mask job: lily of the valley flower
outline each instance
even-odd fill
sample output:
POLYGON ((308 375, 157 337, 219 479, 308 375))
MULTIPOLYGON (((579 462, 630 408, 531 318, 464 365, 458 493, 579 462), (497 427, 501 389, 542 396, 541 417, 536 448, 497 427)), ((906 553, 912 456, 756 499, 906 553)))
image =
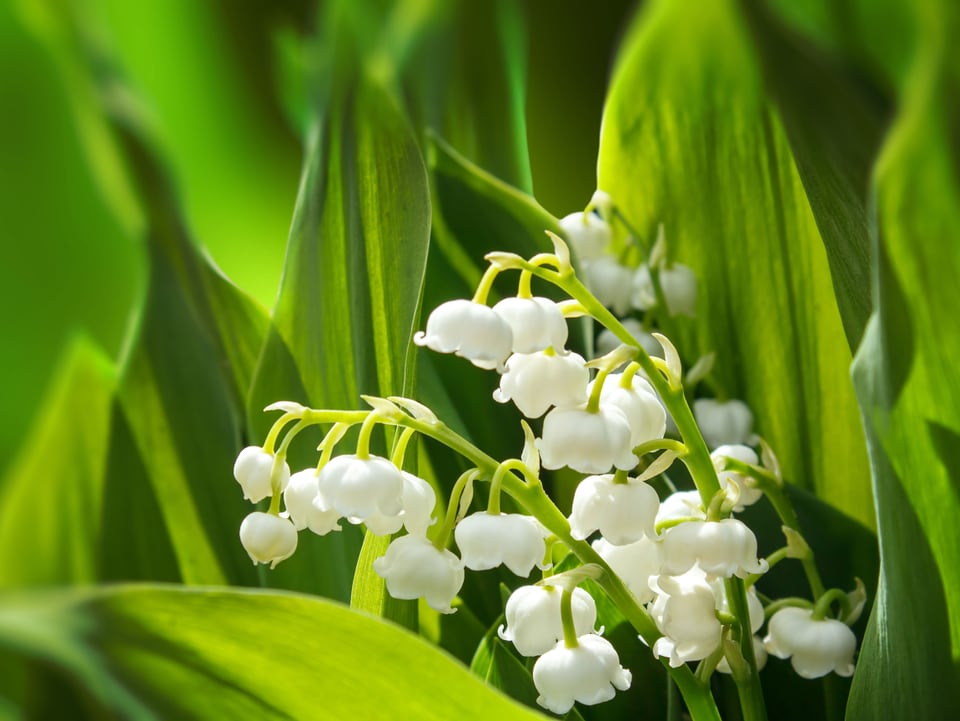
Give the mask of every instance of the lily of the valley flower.
POLYGON ((691 518, 706 519, 706 514, 702 504, 702 499, 698 490, 678 491, 671 494, 662 501, 658 510, 656 520, 658 524, 665 521, 691 518))
MULTIPOLYGON (((630 384, 627 388, 622 385, 623 374, 617 373, 606 377, 601 390, 600 405, 613 406, 623 411, 628 420, 631 431, 631 438, 630 442, 632 447, 654 439, 663 438, 666 427, 666 412, 654 390, 647 380, 635 376, 630 379, 630 384)), ((589 396, 596 381, 592 381, 587 390, 589 396)))
POLYGON ((559 221, 560 228, 566 236, 579 261, 591 261, 603 256, 612 238, 612 232, 609 224, 597 215, 592 213, 575 212, 566 216, 559 221))
MULTIPOLYGON (((271 474, 275 458, 273 454, 268 453, 259 446, 248 446, 241 451, 236 460, 234 467, 234 476, 244 492, 244 498, 254 503, 258 502, 272 495, 271 474)), ((280 487, 281 491, 285 488, 290 477, 290 468, 284 461, 280 469, 280 487)))
POLYGON ((737 576, 745 579, 749 574, 764 573, 768 568, 767 560, 757 559, 757 542, 753 531, 738 519, 725 519, 718 521, 691 521, 680 524, 666 530, 663 535, 663 558, 662 573, 669 575, 681 575, 697 565, 708 575, 721 577, 737 576))
POLYGON ((534 566, 542 568, 546 550, 543 536, 538 525, 528 516, 520 514, 493 514, 482 511, 466 517, 455 528, 455 538, 465 566, 476 571, 492 569, 502 564, 519 577, 528 577, 534 566))
POLYGON ((410 534, 424 536, 427 530, 436 520, 431 517, 436 504, 436 493, 427 481, 405 471, 401 471, 403 482, 403 489, 401 498, 402 508, 400 513, 393 515, 385 515, 378 512, 366 517, 364 523, 369 531, 377 535, 393 535, 403 526, 410 534))
POLYGON ((623 581, 641 604, 655 599, 656 593, 650 586, 650 578, 659 574, 662 561, 662 551, 659 543, 646 537, 628 545, 617 546, 602 538, 598 539, 591 544, 594 549, 623 581))
MULTIPOLYGON (((697 296, 697 279, 692 269, 679 263, 661 266, 659 273, 659 281, 666 303, 669 315, 674 316, 679 315, 694 316, 697 296)), ((645 264, 638 267, 633 279, 633 306, 640 310, 649 310, 658 303, 649 267, 645 264)))
POLYGON ((650 609, 651 615, 664 635, 656 641, 652 649, 655 657, 667 656, 671 667, 679 667, 685 663, 704 659, 719 647, 722 637, 722 626, 716 615, 716 598, 714 589, 700 570, 695 568, 680 576, 662 576, 651 580, 651 587, 659 594, 650 609))
POLYGON ((749 408, 743 401, 735 399, 724 401, 703 398, 694 400, 693 411, 697 422, 706 443, 712 449, 725 445, 736 445, 748 443, 752 440, 753 415, 749 408))
POLYGON ((589 372, 582 357, 572 351, 564 356, 549 352, 538 352, 530 354, 515 353, 507 360, 505 373, 501 376, 499 388, 492 393, 495 400, 503 404, 512 400, 523 415, 529 418, 537 418, 547 411, 550 406, 568 406, 582 404, 586 399, 586 387, 589 380, 589 372))
POLYGON ((423 536, 407 535, 391 541, 384 556, 373 561, 373 570, 384 579, 390 595, 398 599, 408 599, 425 598, 429 606, 440 613, 453 613, 452 602, 462 586, 464 579, 464 564, 450 551, 438 548, 423 536))
POLYGON ((626 483, 615 483, 613 474, 588 476, 580 482, 575 492, 570 519, 571 535, 578 540, 583 540, 597 530, 611 544, 623 546, 645 538, 653 538, 656 534, 654 527, 659 501, 656 491, 645 482, 630 478, 626 483))
POLYGON ((577 637, 578 646, 569 649, 562 640, 552 649, 539 658, 533 667, 533 680, 539 694, 538 704, 557 714, 563 714, 570 710, 576 701, 589 706, 613 699, 616 689, 623 691, 629 689, 632 679, 631 672, 620 665, 619 656, 610 642, 595 633, 577 637))
POLYGON ((588 411, 585 404, 573 407, 555 408, 548 413, 544 420, 541 438, 537 439, 536 445, 540 452, 543 468, 556 469, 566 466, 583 473, 605 473, 613 466, 623 470, 629 470, 637 465, 638 460, 631 451, 631 429, 627 417, 619 408, 601 405, 597 412, 588 411))
POLYGON ((584 264, 583 274, 585 284, 599 301, 605 306, 612 309, 617 315, 624 315, 630 312, 633 287, 633 273, 632 269, 622 265, 612 256, 605 255, 584 264))
POLYGON ((262 512, 253 512, 244 518, 240 527, 239 534, 241 542, 254 564, 269 564, 272 569, 281 561, 291 556, 296 551, 298 538, 297 531, 292 522, 286 518, 262 512))
POLYGON ((432 312, 427 320, 426 331, 417 332, 413 339, 416 344, 443 353, 452 353, 467 359, 479 368, 502 370, 504 362, 512 351, 513 338, 510 326, 503 318, 486 305, 468 300, 460 299, 443 303, 432 312))
POLYGON ((759 464, 759 458, 754 450, 745 445, 736 445, 726 444, 718 447, 711 452, 711 458, 718 471, 718 478, 721 486, 731 498, 738 498, 733 510, 738 512, 758 501, 763 495, 750 478, 736 472, 722 470, 725 458, 731 458, 752 465, 759 464))
POLYGON ((771 654, 783 659, 790 658, 793 668, 801 677, 810 679, 824 676, 832 671, 841 676, 850 677, 854 671, 853 657, 856 647, 856 637, 850 628, 842 622, 834 619, 813 619, 813 609, 789 607, 778 610, 770 619, 764 645, 771 654))
MULTIPOLYGON (((512 642, 521 655, 530 657, 542 655, 554 647, 563 637, 560 607, 562 588, 546 585, 531 585, 517 588, 509 597, 505 610, 506 626, 501 625, 497 631, 501 639, 512 642)), ((574 588, 570 606, 577 636, 594 632, 597 614, 595 603, 590 594, 580 588, 574 588)))
POLYGON ((568 328, 562 312, 556 302, 542 297, 522 298, 516 297, 502 299, 491 309, 510 326, 512 333, 512 349, 514 353, 533 353, 551 347, 560 351, 566 343, 568 335, 568 328))
POLYGON ((331 531, 340 530, 339 520, 340 515, 336 510, 332 510, 319 494, 318 473, 313 467, 293 474, 283 494, 285 506, 291 522, 297 530, 309 529, 319 535, 325 535, 331 531))
POLYGON ((319 494, 328 506, 325 510, 335 510, 355 525, 374 515, 397 516, 403 509, 402 499, 404 487, 403 476, 397 467, 387 459, 375 456, 360 459, 355 455, 341 455, 332 459, 321 469, 318 479, 319 494))

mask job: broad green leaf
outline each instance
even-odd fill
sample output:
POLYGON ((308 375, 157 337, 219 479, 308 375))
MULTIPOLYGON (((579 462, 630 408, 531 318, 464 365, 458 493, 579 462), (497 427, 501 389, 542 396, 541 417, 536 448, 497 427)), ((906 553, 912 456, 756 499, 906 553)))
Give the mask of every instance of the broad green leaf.
POLYGON ((851 361, 834 295, 826 253, 778 113, 770 106, 747 29, 736 6, 728 0, 695 4, 663 0, 647 5, 629 33, 619 60, 605 111, 599 166, 599 186, 612 195, 636 229, 650 239, 662 221, 672 258, 692 267, 698 275, 700 299, 696 319, 673 322, 675 341, 684 357, 696 357, 713 349, 718 355, 712 381, 720 392, 745 399, 756 415, 755 429, 773 445, 788 476, 867 525, 873 524, 870 485, 862 432, 847 369, 851 361))
POLYGON ((943 241, 954 236, 960 217, 960 164, 956 132, 960 119, 954 99, 960 87, 958 56, 952 41, 960 22, 956 7, 950 3, 929 3, 916 11, 926 39, 900 101, 900 110, 875 174, 877 221, 874 276, 875 312, 854 364, 854 375, 870 445, 881 545, 881 587, 855 677, 848 719, 869 719, 881 714, 933 718, 952 715, 960 702, 960 541, 956 521, 960 508, 957 480, 957 442, 960 435, 960 377, 955 360, 960 349, 960 336, 951 320, 960 301, 956 279, 960 264, 956 243, 943 241))
MULTIPOLYGON (((74 707, 74 717, 199 718, 258 718, 469 719, 544 719, 495 692, 437 648, 393 625, 326 601, 288 594, 151 586, 118 586, 109 589, 29 595, 8 595, 0 605, 0 649, 30 676, 33 661, 55 672, 46 693, 54 696, 63 688, 82 688, 85 704, 74 707)), ((0 683, 0 696, 9 698, 18 692, 5 677, 0 683)))

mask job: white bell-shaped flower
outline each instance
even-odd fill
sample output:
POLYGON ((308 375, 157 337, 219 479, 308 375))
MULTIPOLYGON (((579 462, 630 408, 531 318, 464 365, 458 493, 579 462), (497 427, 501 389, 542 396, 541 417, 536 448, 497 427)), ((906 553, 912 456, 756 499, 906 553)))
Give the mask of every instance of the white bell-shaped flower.
POLYGON ((633 289, 633 269, 619 264, 613 256, 603 255, 584 264, 583 273, 584 283, 598 300, 605 306, 611 309, 619 316, 625 315, 630 312, 633 289))
POLYGON ((749 408, 743 401, 735 399, 724 401, 703 398, 694 400, 693 409, 695 418, 705 441, 712 450, 723 445, 734 445, 750 443, 753 438, 753 415, 749 408))
POLYGON ((659 500, 656 492, 648 483, 629 478, 627 483, 614 483, 614 474, 593 475, 582 480, 575 491, 570 518, 571 536, 578 540, 584 540, 596 530, 611 544, 623 546, 645 538, 654 538, 656 534, 654 526, 659 500))
POLYGON ((655 642, 652 650, 655 657, 667 656, 671 667, 678 667, 685 663, 704 659, 718 648, 722 639, 722 626, 716 615, 716 602, 715 591, 701 570, 695 568, 680 576, 662 576, 651 580, 651 585, 658 594, 656 599, 650 608, 650 612, 663 636, 655 642))
POLYGON ((547 298, 541 297, 524 298, 510 297, 502 300, 493 306, 493 311, 506 321, 512 332, 512 349, 514 353, 530 354, 551 347, 558 350, 562 350, 568 338, 568 328, 562 312, 557 303, 547 298))
POLYGON ((406 535, 391 541, 384 556, 373 561, 373 570, 385 580, 387 590, 393 598, 408 599, 425 598, 429 606, 440 613, 453 613, 452 602, 462 586, 464 579, 464 564, 450 551, 438 548, 429 540, 422 536, 406 535))
POLYGON ((619 656, 611 643, 599 635, 589 634, 578 637, 578 646, 569 649, 562 640, 552 649, 538 659, 533 668, 533 680, 539 694, 536 703, 555 713, 565 715, 577 701, 588 706, 611 700, 615 695, 615 689, 623 691, 629 689, 632 679, 631 672, 620 665, 619 656))
POLYGON ((365 518, 364 523, 369 531, 377 535, 392 535, 403 527, 412 535, 425 535, 428 527, 436 521, 431 517, 436 504, 436 493, 427 481, 405 471, 402 471, 403 484, 401 513, 393 515, 385 515, 378 512, 365 518))
MULTIPOLYGON (((697 279, 692 269, 678 262, 659 268, 659 280, 669 315, 674 316, 679 315, 694 316, 697 296, 697 279)), ((638 267, 633 278, 633 291, 632 300, 634 307, 640 310, 649 310, 658 303, 649 267, 645 264, 638 267)))
POLYGON ((474 571, 489 570, 502 564, 519 577, 528 577, 534 566, 544 569, 545 543, 539 527, 529 516, 518 514, 493 514, 483 511, 469 515, 459 522, 455 529, 455 538, 465 566, 474 571))
POLYGON ((560 228, 566 236, 579 261, 583 262, 597 259, 604 255, 612 237, 612 231, 610 225, 596 214, 591 213, 575 212, 566 216, 559 221, 560 228))
POLYGON ((622 580, 636 597, 640 603, 644 604, 653 600, 656 594, 650 587, 650 577, 659 575, 662 561, 662 555, 660 543, 646 537, 627 545, 614 545, 602 537, 591 544, 593 548, 622 580))
MULTIPOLYGON (((754 634, 753 639, 754 654, 756 662, 756 666, 758 671, 762 670, 766 665, 768 658, 768 653, 760 637, 754 634)), ((720 659, 717 665, 716 670, 721 673, 728 674, 732 673, 728 662, 725 656, 720 659)))
POLYGON ((667 529, 662 536, 663 558, 662 573, 668 575, 681 575, 697 564, 707 575, 723 577, 737 576, 744 579, 751 574, 767 572, 768 566, 767 561, 757 558, 757 542, 754 533, 741 521, 729 518, 718 521, 689 521, 667 529))
POLYGON ((764 645, 771 654, 783 659, 790 658, 794 670, 803 678, 812 679, 824 676, 832 671, 841 676, 850 677, 854 671, 854 653, 856 649, 856 637, 850 628, 842 622, 834 619, 812 619, 813 609, 786 607, 774 613, 768 623, 768 634, 764 640, 764 645))
POLYGON ((318 479, 319 494, 327 506, 324 510, 335 510, 355 525, 374 515, 395 516, 403 510, 402 497, 404 488, 403 477, 398 468, 387 459, 375 456, 364 459, 359 458, 355 455, 341 455, 332 459, 321 469, 318 479))
POLYGON ((288 519, 262 512, 253 512, 243 519, 239 532, 241 542, 254 564, 270 564, 271 570, 278 563, 292 555, 297 548, 298 534, 292 522, 288 519))
POLYGON ((638 460, 631 450, 631 429, 626 415, 617 407, 601 405, 597 413, 586 410, 586 404, 572 407, 555 408, 546 415, 543 423, 542 436, 535 443, 541 454, 541 462, 544 468, 557 469, 566 466, 583 473, 604 473, 614 466, 623 470, 629 470, 637 465, 638 460))
MULTIPOLYGON (((272 495, 271 474, 275 457, 258 446, 248 446, 239 453, 234 466, 234 476, 244 492, 244 498, 254 503, 258 502, 272 495)), ((280 468, 280 490, 285 489, 290 477, 290 470, 285 461, 280 468)))
POLYGON ((504 362, 511 352, 513 343, 512 332, 508 323, 488 306, 468 300, 459 299, 443 303, 432 312, 427 320, 426 331, 417 332, 413 339, 416 344, 443 353, 452 353, 469 360, 476 366, 488 370, 493 369, 502 370, 504 362))
POLYGON ((589 381, 589 371, 582 356, 572 352, 562 356, 548 351, 529 354, 514 353, 507 361, 505 373, 501 376, 500 387, 492 393, 495 400, 503 404, 512 400, 523 415, 529 418, 538 418, 551 406, 569 406, 583 404, 586 399, 586 388, 589 381))
POLYGON ((706 520, 706 515, 699 491, 693 490, 691 491, 678 491, 671 494, 661 502, 656 519, 657 524, 672 520, 693 518, 706 520))
MULTIPOLYGON (((640 346, 652 357, 663 357, 663 349, 657 340, 648 332, 644 328, 643 324, 635 318, 623 318, 621 323, 628 332, 638 341, 640 346)), ((613 351, 623 343, 613 332, 605 328, 599 334, 596 341, 596 353, 597 357, 601 356, 613 351)))
MULTIPOLYGON (((601 405, 614 406, 623 411, 627 418, 631 429, 631 447, 652 440, 664 437, 666 426, 666 412, 653 388, 646 379, 635 375, 631 378, 630 387, 623 387, 621 383, 624 374, 616 373, 606 377, 601 392, 600 400, 601 405)), ((592 391, 595 379, 587 389, 588 396, 592 391)))
POLYGON ((711 458, 718 473, 718 479, 721 486, 732 500, 736 498, 736 504, 732 510, 739 512, 758 501, 763 495, 751 478, 736 472, 722 470, 725 458, 732 458, 751 465, 759 464, 759 459, 755 451, 746 445, 732 445, 728 444, 719 446, 711 452, 711 458))
MULTIPOLYGON (((505 610, 506 626, 501 625, 497 631, 501 639, 512 642, 521 655, 530 657, 542 655, 554 647, 563 637, 563 632, 560 607, 562 588, 546 585, 531 585, 517 588, 509 597, 505 610)), ((578 636, 595 632, 597 614, 595 602, 588 592, 580 588, 574 588, 571 599, 571 607, 575 630, 578 636)))
POLYGON ((291 521, 297 530, 309 529, 319 535, 325 535, 331 531, 340 530, 339 520, 340 514, 331 508, 327 502, 319 496, 318 471, 312 467, 293 474, 283 494, 285 507, 291 521))

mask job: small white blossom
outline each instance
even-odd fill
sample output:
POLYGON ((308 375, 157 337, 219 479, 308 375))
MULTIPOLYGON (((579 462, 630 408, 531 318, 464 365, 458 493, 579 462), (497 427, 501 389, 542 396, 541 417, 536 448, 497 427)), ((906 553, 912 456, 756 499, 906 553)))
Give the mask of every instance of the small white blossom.
POLYGON ((557 350, 562 350, 568 338, 568 328, 561 310, 557 303, 547 298, 541 297, 524 298, 510 297, 502 300, 493 306, 492 310, 507 322, 511 329, 513 338, 512 349, 514 353, 533 353, 551 347, 557 350))
POLYGON ((575 407, 555 408, 548 413, 544 420, 541 438, 537 439, 536 445, 540 452, 543 468, 556 469, 566 466, 583 473, 606 473, 613 465, 625 471, 635 467, 639 461, 631 451, 631 430, 627 416, 618 408, 601 406, 597 412, 586 411, 586 403, 575 407))
MULTIPOLYGON (((644 328, 643 324, 635 318, 623 318, 621 323, 628 332, 638 341, 640 346, 652 357, 663 357, 663 349, 657 340, 648 332, 644 328)), ((605 355, 620 346, 622 342, 613 332, 605 328, 599 333, 596 343, 596 352, 597 356, 605 355)))
POLYGON ((385 580, 388 592, 395 598, 408 600, 424 597, 430 607, 441 613, 453 613, 452 602, 462 586, 464 579, 463 563, 451 551, 436 548, 431 541, 422 536, 406 535, 391 541, 384 556, 373 561, 373 570, 385 580))
POLYGON ((656 519, 656 524, 671 520, 694 518, 705 520, 706 516, 699 491, 694 490, 690 491, 678 491, 673 493, 661 502, 656 519))
POLYGON ((533 680, 539 694, 538 704, 557 714, 563 714, 570 710, 575 702, 591 705, 611 700, 615 695, 615 689, 623 691, 629 689, 632 679, 631 673, 620 665, 619 656, 610 642, 598 635, 589 634, 578 637, 578 647, 568 649, 561 640, 554 648, 539 658, 533 667, 533 680))
MULTIPOLYGON (((603 385, 600 398, 601 405, 614 406, 623 411, 627 418, 631 429, 631 447, 652 440, 664 437, 666 426, 666 412, 654 390, 647 380, 633 375, 630 387, 624 387, 620 384, 624 374, 616 373, 607 376, 603 385)), ((587 388, 587 395, 591 393, 595 380, 587 388)))
POLYGON ((355 455, 341 455, 332 459, 321 469, 318 479, 319 493, 325 504, 324 510, 335 510, 355 525, 374 515, 397 516, 403 508, 402 499, 404 486, 402 474, 393 463, 384 458, 373 456, 362 460, 355 455))
POLYGON ((853 657, 856 647, 856 637, 847 625, 835 619, 812 619, 812 609, 788 607, 775 612, 768 623, 768 634, 764 640, 764 645, 771 654, 783 659, 790 658, 793 668, 801 677, 809 679, 822 677, 833 671, 842 676, 851 676, 854 671, 853 657))
POLYGON ((750 574, 767 572, 768 566, 766 561, 757 559, 757 542, 754 533, 742 522, 736 519, 725 519, 718 521, 689 521, 670 528, 664 532, 662 541, 664 558, 662 573, 669 575, 681 575, 697 564, 706 573, 713 576, 746 578, 750 574))
POLYGON ((586 387, 589 380, 589 371, 582 356, 572 352, 562 355, 539 352, 530 354, 515 353, 507 360, 505 373, 501 376, 499 389, 494 391, 493 398, 502 404, 512 400, 523 415, 529 418, 538 418, 551 406, 567 406, 583 404, 586 399, 586 387))
POLYGON ((661 547, 658 542, 646 537, 628 545, 617 546, 602 538, 595 540, 592 544, 593 548, 622 580, 641 603, 646 603, 654 599, 656 593, 650 586, 650 578, 659 574, 662 561, 661 547))
MULTIPOLYGON (((272 495, 271 474, 275 457, 258 446, 248 446, 242 450, 235 461, 234 470, 234 476, 244 492, 244 498, 254 503, 258 502, 272 495)), ((285 488, 290 477, 290 468, 284 461, 280 469, 280 491, 285 488)))
POLYGON ((384 515, 378 512, 366 517, 364 523, 369 531, 377 535, 393 535, 403 526, 412 535, 425 535, 428 527, 436 521, 431 517, 436 504, 436 493, 427 481, 405 471, 402 471, 403 484, 401 513, 393 515, 384 515))
POLYGON ((598 216, 592 213, 575 212, 566 216, 559 221, 560 228, 566 236, 579 261, 591 261, 604 255, 612 237, 612 232, 609 224, 598 216))
POLYGON ((325 535, 331 531, 340 530, 339 520, 340 514, 335 510, 330 509, 328 504, 319 496, 318 473, 316 469, 310 468, 298 472, 292 475, 283 495, 286 509, 290 519, 297 530, 309 529, 319 535, 325 535))
MULTIPOLYGON (((505 607, 506 627, 501 625, 497 631, 501 639, 512 642, 521 655, 530 657, 542 655, 555 646, 563 637, 563 632, 560 607, 562 588, 546 585, 519 586, 510 596, 505 607)), ((591 595, 581 588, 575 588, 572 594, 571 607, 575 630, 578 636, 594 632, 597 615, 595 603, 591 595)))
POLYGON ((733 510, 739 512, 758 501, 763 495, 751 478, 733 471, 723 471, 724 458, 732 458, 751 465, 759 464, 759 459, 755 451, 746 445, 732 445, 728 444, 719 446, 711 452, 711 458, 718 473, 718 479, 721 486, 732 500, 736 497, 737 501, 733 510))
POLYGON ((493 514, 483 511, 465 517, 455 528, 455 538, 465 566, 472 570, 479 571, 491 569, 503 564, 515 574, 522 577, 528 577, 534 566, 544 568, 545 543, 539 527, 529 516, 518 514, 493 514))
POLYGON ((467 359, 480 368, 502 370, 504 362, 511 352, 513 343, 512 332, 508 323, 488 306, 468 300, 459 299, 443 303, 432 312, 427 320, 426 331, 417 332, 413 339, 416 344, 443 353, 453 353, 467 359))
POLYGON ((734 399, 725 402, 712 399, 701 398, 694 401, 693 410, 697 422, 706 443, 712 449, 725 445, 735 445, 749 443, 752 439, 753 415, 749 408, 743 401, 734 399))
MULTIPOLYGON (((692 269, 678 262, 659 268, 659 280, 669 315, 674 316, 679 315, 694 316, 697 296, 697 279, 692 269)), ((649 268, 646 264, 639 266, 634 276, 632 303, 638 310, 648 310, 658 304, 649 268)))
POLYGON ((674 576, 662 576, 651 580, 651 585, 659 594, 650 609, 651 614, 664 636, 656 641, 652 650, 655 657, 667 656, 671 667, 678 667, 689 661, 703 660, 719 647, 722 637, 722 626, 716 616, 716 601, 715 591, 700 569, 695 568, 682 575, 674 576))
POLYGON ((270 564, 271 570, 278 563, 292 555, 297 547, 298 536, 296 528, 290 520, 264 512, 253 512, 244 518, 240 527, 239 534, 241 542, 254 564, 270 564))
POLYGON ((609 255, 605 255, 585 263, 582 273, 584 277, 584 283, 601 303, 612 310, 619 316, 625 315, 630 312, 633 289, 633 270, 618 263, 616 259, 609 255))
POLYGON ((593 475, 582 480, 575 491, 570 519, 571 536, 582 541, 598 529, 604 538, 612 544, 622 546, 635 542, 645 537, 652 538, 656 536, 654 527, 659 501, 656 491, 645 482, 629 478, 627 483, 614 483, 614 474, 593 475))

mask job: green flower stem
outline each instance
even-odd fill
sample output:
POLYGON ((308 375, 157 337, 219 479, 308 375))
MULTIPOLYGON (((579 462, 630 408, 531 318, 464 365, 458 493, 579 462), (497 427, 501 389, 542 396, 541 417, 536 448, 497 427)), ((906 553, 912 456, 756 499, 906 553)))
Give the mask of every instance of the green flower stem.
POLYGON ((779 599, 768 604, 764 608, 765 619, 769 619, 776 612, 784 608, 791 607, 810 609, 814 606, 809 600, 798 597, 788 597, 779 599))
POLYGON ((363 420, 360 430, 357 442, 355 454, 358 459, 363 460, 369 459, 370 453, 369 447, 373 430, 379 421, 385 420, 377 412, 372 412, 363 420))
POLYGON ((738 621, 737 625, 734 629, 734 637, 747 666, 744 674, 738 676, 736 683, 743 719, 747 721, 764 721, 767 717, 764 700, 757 668, 744 580, 734 577, 724 581, 729 608, 738 621))
POLYGON ((675 452, 681 458, 685 456, 687 452, 687 448, 682 442, 671 439, 664 438, 651 440, 638 445, 633 448, 632 452, 639 458, 648 453, 659 450, 670 450, 675 452))
POLYGON ((262 448, 268 453, 273 453, 278 436, 284 427, 290 422, 300 417, 297 413, 288 412, 284 414, 274 422, 264 441, 262 448))
POLYGON ((522 271, 519 279, 518 286, 517 297, 527 299, 533 298, 531 285, 532 273, 526 271, 522 271))
POLYGON ((411 439, 415 435, 416 430, 412 428, 405 428, 397 440, 391 456, 391 460, 397 468, 402 470, 405 458, 407 448, 411 439))
MULTIPOLYGON (((768 570, 771 569, 781 561, 789 557, 790 550, 789 546, 784 546, 771 553, 766 556, 766 560, 768 564, 768 570)), ((745 581, 745 585, 748 589, 754 585, 765 574, 750 574, 745 581)))
POLYGON ((579 647, 572 611, 572 597, 574 588, 565 585, 562 591, 560 606, 561 618, 563 633, 565 647, 570 649, 579 647))
POLYGON ((271 470, 271 498, 268 512, 272 515, 278 515, 280 508, 280 499, 282 494, 280 486, 280 472, 285 460, 288 449, 292 441, 303 429, 312 424, 301 418, 290 430, 283 439, 280 446, 275 454, 271 470))
POLYGON ((629 479, 628 472, 619 468, 615 471, 612 483, 616 485, 625 485, 629 484, 629 479))
POLYGON ((586 411, 592 413, 599 413, 600 398, 605 380, 612 370, 612 368, 601 368, 595 378, 592 390, 587 402, 586 411))
POLYGON ((815 620, 822 620, 826 618, 834 601, 840 601, 842 610, 842 617, 850 612, 850 605, 847 593, 840 589, 834 588, 828 590, 817 599, 814 609, 812 618, 815 620))
POLYGON ((488 296, 494 281, 501 271, 495 266, 491 265, 486 270, 479 283, 472 299, 474 303, 486 304, 488 296))
POLYGON ((450 536, 458 520, 459 508, 462 495, 468 484, 472 483, 479 475, 478 469, 474 468, 466 471, 459 477, 452 488, 444 521, 433 541, 435 547, 441 550, 445 549, 449 541, 450 536))
POLYGON ((629 390, 633 388, 633 379, 636 374, 641 368, 640 363, 633 361, 627 365, 621 376, 620 387, 629 390))

